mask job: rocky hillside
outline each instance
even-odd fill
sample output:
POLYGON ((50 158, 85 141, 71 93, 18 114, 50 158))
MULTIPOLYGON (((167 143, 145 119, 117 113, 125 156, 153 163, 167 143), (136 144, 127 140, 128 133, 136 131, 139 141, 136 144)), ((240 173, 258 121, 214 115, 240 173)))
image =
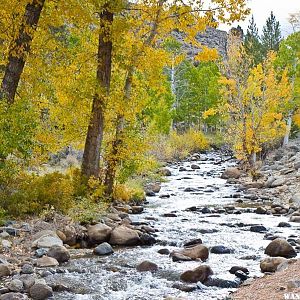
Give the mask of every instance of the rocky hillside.
MULTIPOLYGON (((227 52, 228 34, 226 31, 222 31, 214 28, 208 27, 206 31, 203 33, 198 33, 196 38, 202 45, 207 46, 210 48, 214 48, 218 50, 222 57, 225 57, 227 52)), ((174 32, 174 36, 182 45, 182 50, 186 53, 187 53, 188 58, 193 58, 200 50, 199 48, 193 45, 189 44, 188 44, 184 41, 184 37, 181 33, 177 32, 174 32)))

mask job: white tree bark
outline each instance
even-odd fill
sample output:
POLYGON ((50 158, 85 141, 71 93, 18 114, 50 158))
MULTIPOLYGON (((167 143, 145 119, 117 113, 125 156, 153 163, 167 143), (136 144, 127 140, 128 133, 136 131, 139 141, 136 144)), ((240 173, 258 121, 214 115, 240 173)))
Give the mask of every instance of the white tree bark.
POLYGON ((292 122, 292 114, 290 113, 287 120, 287 124, 286 133, 284 137, 283 144, 283 146, 287 146, 289 142, 289 138, 291 130, 292 122))

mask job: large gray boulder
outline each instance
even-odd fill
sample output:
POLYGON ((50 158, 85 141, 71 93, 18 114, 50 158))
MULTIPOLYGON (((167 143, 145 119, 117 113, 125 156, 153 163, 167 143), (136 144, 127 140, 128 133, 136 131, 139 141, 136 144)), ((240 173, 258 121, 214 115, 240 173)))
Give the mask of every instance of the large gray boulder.
POLYGON ((32 245, 33 248, 50 248, 53 246, 63 246, 63 242, 58 236, 55 231, 47 230, 43 230, 34 235, 32 239, 33 240, 32 245))

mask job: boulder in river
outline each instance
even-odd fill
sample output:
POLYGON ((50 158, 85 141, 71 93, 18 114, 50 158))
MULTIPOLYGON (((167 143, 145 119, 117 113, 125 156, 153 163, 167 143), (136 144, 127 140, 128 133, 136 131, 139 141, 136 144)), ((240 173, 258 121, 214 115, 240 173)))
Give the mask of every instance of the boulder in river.
POLYGON ((59 264, 59 262, 54 258, 45 256, 41 258, 38 258, 36 261, 37 268, 38 267, 51 267, 58 266, 59 264))
POLYGON ((234 280, 230 280, 214 277, 209 277, 205 283, 205 285, 210 287, 227 288, 238 288, 239 284, 239 282, 234 280))
POLYGON ((25 295, 26 294, 12 292, 8 292, 10 293, 6 293, 0 296, 0 300, 25 300, 29 298, 25 295))
POLYGON ((154 272, 158 270, 158 268, 157 264, 154 263, 149 261, 143 261, 143 262, 139 264, 136 268, 138 272, 154 272))
POLYGON ((287 222, 280 222, 278 225, 278 227, 291 227, 291 224, 287 222))
POLYGON ((132 229, 122 225, 117 227, 111 232, 111 235, 109 243, 113 245, 134 246, 140 244, 141 242, 138 232, 132 229))
POLYGON ((197 289, 198 288, 197 285, 191 285, 185 284, 178 282, 177 282, 173 284, 172 287, 173 288, 177 289, 181 291, 186 292, 188 293, 193 291, 197 289))
POLYGON ((170 253, 170 251, 166 248, 161 248, 163 249, 159 249, 157 252, 162 255, 169 255, 170 253))
POLYGON ((97 246, 94 250, 94 254, 97 255, 102 256, 104 255, 108 255, 114 253, 113 249, 109 243, 105 242, 97 246))
POLYGON ((48 299, 48 298, 53 296, 53 292, 51 287, 43 283, 36 283, 30 288, 29 292, 30 296, 33 300, 43 300, 48 299))
POLYGON ((241 173, 239 169, 230 167, 225 170, 221 176, 222 179, 239 179, 241 175, 241 173))
POLYGON ((192 247, 186 248, 182 250, 176 251, 174 251, 174 253, 178 253, 190 258, 193 260, 200 259, 203 261, 205 261, 208 259, 209 255, 209 251, 207 247, 203 245, 199 244, 197 245, 192 247))
POLYGON ((235 276, 242 280, 243 281, 247 280, 248 278, 247 274, 240 270, 239 270, 235 272, 235 276))
POLYGON ((159 193, 161 189, 161 184, 159 183, 153 183, 147 186, 147 188, 148 191, 151 191, 155 193, 159 193))
POLYGON ((247 268, 239 266, 234 266, 228 271, 232 274, 234 274, 238 271, 241 271, 246 274, 249 274, 249 270, 247 268))
POLYGON ((175 262, 182 261, 189 261, 193 260, 189 257, 177 252, 173 252, 171 256, 172 256, 172 260, 175 262))
POLYGON ((265 250, 265 254, 266 254, 272 257, 282 257, 289 258, 296 257, 297 255, 296 251, 294 249, 286 240, 281 238, 277 238, 270 243, 265 250))
POLYGON ((234 252, 234 250, 222 245, 216 245, 218 246, 213 246, 210 251, 211 253, 218 254, 229 254, 234 252))
POLYGON ((196 238, 198 239, 194 239, 185 243, 184 246, 186 248, 192 247, 199 244, 202 244, 202 239, 200 238, 196 238))
POLYGON ((196 164, 192 164, 191 167, 192 170, 195 170, 200 169, 200 166, 196 164))
POLYGON ((250 231, 253 232, 259 233, 263 233, 267 231, 267 228, 265 226, 261 225, 254 225, 250 227, 250 231))
POLYGON ((267 213, 267 209, 263 207, 260 206, 258 207, 257 208, 255 211, 256 214, 266 214, 267 213))
POLYGON ((89 226, 88 229, 87 233, 90 243, 94 244, 98 244, 104 242, 108 240, 112 231, 112 228, 104 224, 100 223, 92 226, 89 226))
POLYGON ((70 257, 70 254, 68 250, 63 246, 52 246, 47 253, 47 256, 54 258, 60 263, 63 263, 69 261, 70 257))
POLYGON ((170 170, 171 169, 166 168, 162 168, 160 171, 161 175, 166 176, 172 176, 172 174, 170 170))
POLYGON ((276 271, 278 266, 282 263, 286 262, 287 260, 286 258, 280 257, 270 257, 272 258, 267 258, 263 259, 260 263, 260 267, 262 272, 274 272, 276 271))
POLYGON ((205 283, 209 277, 209 276, 213 275, 213 272, 209 265, 202 265, 192 270, 185 271, 185 272, 181 274, 180 279, 185 282, 194 283, 198 282, 205 283))

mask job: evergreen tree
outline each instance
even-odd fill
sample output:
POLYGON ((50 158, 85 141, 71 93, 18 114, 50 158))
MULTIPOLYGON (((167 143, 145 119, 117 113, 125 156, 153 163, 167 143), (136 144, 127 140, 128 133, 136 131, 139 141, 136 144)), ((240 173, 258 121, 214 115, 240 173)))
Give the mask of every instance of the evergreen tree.
POLYGON ((272 11, 270 16, 267 20, 265 25, 263 28, 263 33, 261 38, 264 56, 266 56, 268 52, 272 50, 274 51, 278 51, 279 49, 279 45, 282 39, 280 25, 279 21, 277 21, 275 16, 274 15, 272 11))
POLYGON ((251 58, 253 66, 255 66, 262 62, 263 59, 262 46, 259 35, 257 26, 256 25, 253 15, 250 21, 244 41, 244 47, 247 55, 251 58))

